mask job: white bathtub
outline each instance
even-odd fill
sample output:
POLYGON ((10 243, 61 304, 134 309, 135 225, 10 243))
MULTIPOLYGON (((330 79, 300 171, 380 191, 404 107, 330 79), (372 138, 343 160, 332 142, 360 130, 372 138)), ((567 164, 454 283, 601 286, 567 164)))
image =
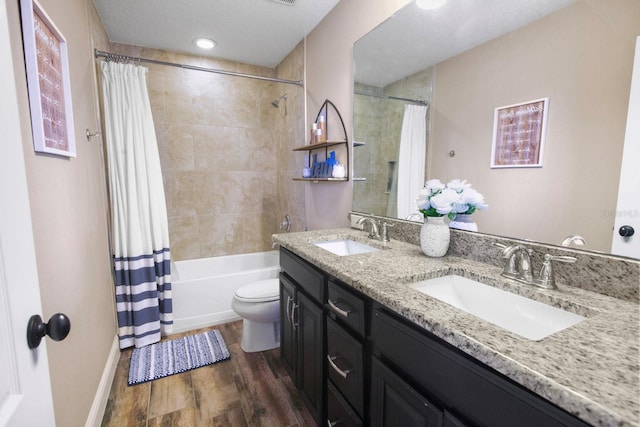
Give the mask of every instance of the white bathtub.
POLYGON ((241 319, 231 308, 231 304, 234 293, 239 287, 254 281, 277 278, 279 270, 279 251, 268 251, 255 253, 224 256, 172 262, 172 286, 174 321, 173 332, 182 332, 241 319))

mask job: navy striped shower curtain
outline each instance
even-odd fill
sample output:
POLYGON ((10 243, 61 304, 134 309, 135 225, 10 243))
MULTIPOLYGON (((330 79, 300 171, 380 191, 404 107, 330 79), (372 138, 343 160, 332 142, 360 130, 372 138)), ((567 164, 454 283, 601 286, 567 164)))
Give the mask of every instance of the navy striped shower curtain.
POLYGON ((102 85, 112 219, 112 245, 116 284, 115 294, 120 348, 139 347, 158 342, 161 336, 169 332, 173 323, 171 289, 170 255, 166 205, 157 143, 147 89, 147 68, 137 65, 106 61, 101 63, 102 71, 102 85))

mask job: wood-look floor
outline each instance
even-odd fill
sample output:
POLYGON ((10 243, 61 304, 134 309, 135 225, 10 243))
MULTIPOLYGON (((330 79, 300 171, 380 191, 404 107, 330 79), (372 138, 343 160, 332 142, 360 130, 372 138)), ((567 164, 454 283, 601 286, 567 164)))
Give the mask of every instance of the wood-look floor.
POLYGON ((172 335, 169 339, 217 328, 223 337, 232 357, 228 360, 150 382, 131 386, 127 383, 131 349, 122 351, 102 423, 102 427, 111 426, 172 426, 176 427, 207 426, 249 426, 316 426, 315 422, 298 395, 291 379, 281 365, 279 349, 256 353, 244 353, 239 346, 243 322, 239 321, 187 333, 172 335))

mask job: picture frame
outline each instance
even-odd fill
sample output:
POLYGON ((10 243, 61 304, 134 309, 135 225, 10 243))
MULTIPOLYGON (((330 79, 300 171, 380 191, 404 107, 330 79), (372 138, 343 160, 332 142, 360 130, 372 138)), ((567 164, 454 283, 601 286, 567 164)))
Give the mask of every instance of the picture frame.
POLYGON ((20 0, 26 70, 34 147, 34 151, 68 157, 76 157, 76 147, 75 143, 67 45, 65 38, 36 0, 20 0))
POLYGON ((493 137, 491 156, 491 168, 509 168, 542 167, 548 114, 549 97, 496 108, 494 114, 493 137))

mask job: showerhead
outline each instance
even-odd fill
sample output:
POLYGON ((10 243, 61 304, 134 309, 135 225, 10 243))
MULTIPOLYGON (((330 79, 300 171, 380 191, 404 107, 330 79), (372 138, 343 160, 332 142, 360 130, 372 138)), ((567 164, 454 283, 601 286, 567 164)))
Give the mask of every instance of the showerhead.
POLYGON ((279 108, 280 101, 284 99, 286 104, 287 94, 285 93, 276 99, 271 103, 274 107, 279 108))

